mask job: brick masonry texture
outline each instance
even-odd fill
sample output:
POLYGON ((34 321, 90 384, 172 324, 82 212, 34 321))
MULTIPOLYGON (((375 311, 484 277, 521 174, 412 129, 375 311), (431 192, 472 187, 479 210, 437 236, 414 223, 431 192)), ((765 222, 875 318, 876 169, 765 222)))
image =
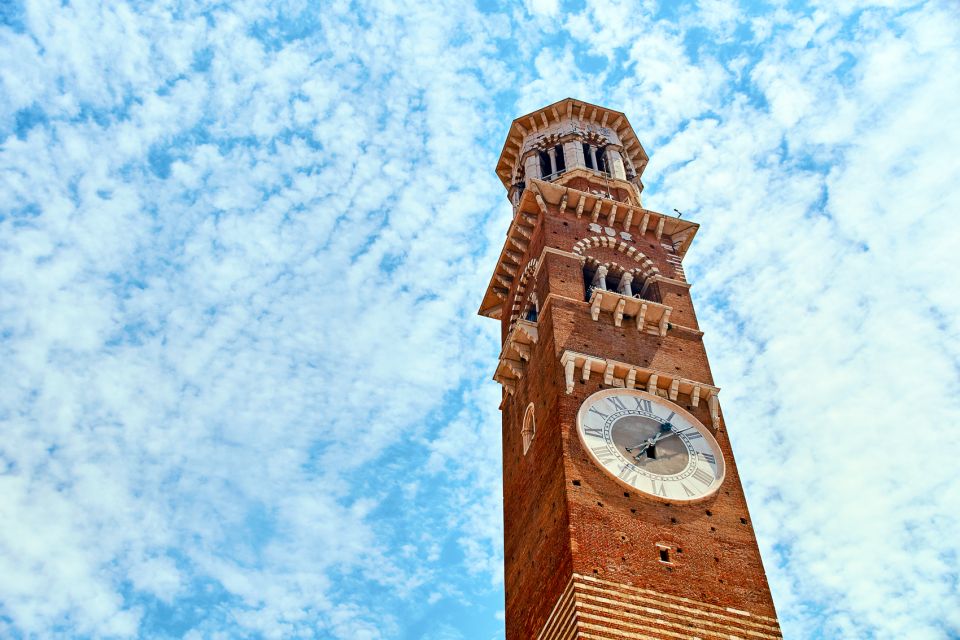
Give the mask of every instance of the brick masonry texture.
MULTIPOLYGON (((506 615, 507 639, 537 638, 555 607, 566 597, 576 603, 577 619, 583 623, 574 637, 738 637, 737 631, 717 631, 696 614, 673 608, 662 624, 649 621, 648 605, 615 595, 639 588, 664 597, 687 599, 706 611, 733 609, 773 620, 776 616, 722 414, 718 429, 712 428, 707 402, 693 408, 690 398, 681 393, 676 402, 694 414, 714 435, 726 460, 726 478, 717 494, 693 504, 664 504, 626 490, 590 461, 576 433, 576 412, 589 395, 606 387, 600 374, 583 383, 578 374, 573 392, 567 395, 559 356, 567 349, 662 371, 710 385, 713 380, 687 286, 661 281, 649 295, 674 308, 666 337, 639 332, 630 322, 616 328, 606 311, 597 321, 591 319, 581 263, 571 252, 577 240, 598 235, 589 229, 590 220, 550 206, 546 216, 540 215, 522 263, 544 256, 522 291, 517 278, 508 300, 535 292, 541 309, 537 324, 539 337, 514 394, 504 395, 503 420, 506 615), (521 433, 524 411, 534 403, 537 430, 529 451, 524 456, 521 433), (586 587, 571 587, 574 575, 605 583, 615 596, 604 597, 586 587), (626 629, 645 624, 653 625, 640 635, 630 636, 626 629), (669 563, 661 562, 660 547, 669 548, 669 563), (572 254, 543 253, 544 246, 572 254)), ((676 277, 669 253, 650 231, 631 242, 669 278, 676 277)), ((612 261, 628 267, 626 256, 610 248, 594 247, 583 252, 605 263, 612 261)), ((780 637, 774 620, 761 635, 746 633, 741 637, 780 637)), ((511 326, 508 312, 502 318, 504 337, 511 326)))

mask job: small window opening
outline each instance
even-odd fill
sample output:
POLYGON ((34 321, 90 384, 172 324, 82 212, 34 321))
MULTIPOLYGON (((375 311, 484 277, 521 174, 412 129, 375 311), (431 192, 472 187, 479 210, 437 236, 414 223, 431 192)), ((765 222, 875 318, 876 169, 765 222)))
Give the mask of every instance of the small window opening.
POLYGON ((583 153, 585 161, 587 168, 591 169, 595 169, 593 158, 590 145, 586 143, 582 143, 583 153))
POLYGON ((581 481, 579 480, 573 480, 572 483, 575 486, 581 486, 581 481))
POLYGON ((526 454, 530 446, 535 435, 536 428, 535 423, 534 407, 533 403, 530 403, 527 408, 523 420, 523 425, 521 430, 521 434, 523 442, 523 453, 526 454))
POLYGON ((669 550, 665 548, 659 548, 659 557, 661 562, 668 563, 670 562, 669 554, 669 550))
POLYGON ((552 173, 551 168, 549 154, 545 151, 540 151, 538 154, 539 160, 541 177, 547 177, 552 173))
POLYGON ((607 170, 606 151, 606 147, 602 147, 597 149, 597 164, 598 162, 597 170, 605 173, 609 171, 607 170))
POLYGON ((557 173, 561 173, 566 171, 564 154, 563 149, 563 145, 559 144, 554 147, 555 158, 557 173))

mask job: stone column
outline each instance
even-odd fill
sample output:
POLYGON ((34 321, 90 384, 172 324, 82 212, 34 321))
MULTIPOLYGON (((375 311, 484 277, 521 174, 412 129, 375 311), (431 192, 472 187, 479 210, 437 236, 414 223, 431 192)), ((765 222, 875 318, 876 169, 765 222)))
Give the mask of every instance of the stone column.
POLYGON ((524 162, 525 172, 525 178, 528 180, 532 178, 541 178, 539 158, 537 154, 533 153, 532 155, 528 156, 524 162))
POLYGON ((626 176, 623 160, 620 151, 615 149, 608 149, 607 154, 607 165, 613 178, 625 180, 626 176))
POLYGON ((600 150, 596 146, 590 145, 590 151, 593 157, 593 161, 595 170, 600 170, 600 161, 599 163, 600 155, 600 150))
POLYGON ((618 293, 629 297, 633 295, 631 284, 633 279, 633 274, 630 272, 624 272, 618 285, 618 293))
POLYGON ((554 147, 549 147, 547 151, 550 163, 550 171, 551 175, 556 174, 557 172, 556 152, 554 147))
POLYGON ((578 140, 573 140, 564 143, 563 148, 565 164, 568 171, 575 168, 581 168, 585 167, 585 162, 583 152, 582 143, 578 140))
POLYGON ((606 290, 606 277, 608 270, 605 265, 600 265, 597 269, 591 284, 594 288, 606 290))

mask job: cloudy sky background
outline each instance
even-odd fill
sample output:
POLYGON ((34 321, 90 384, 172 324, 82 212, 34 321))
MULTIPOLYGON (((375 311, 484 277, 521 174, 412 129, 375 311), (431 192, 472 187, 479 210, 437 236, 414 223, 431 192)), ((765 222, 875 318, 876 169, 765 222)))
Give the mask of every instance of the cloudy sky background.
POLYGON ((954 2, 572 2, 274 2, 35 2, 0 5, 0 638, 306 638, 484 640, 503 636, 498 386, 490 380, 499 346, 497 323, 475 316, 511 213, 493 169, 511 118, 569 95, 625 111, 650 155, 644 205, 663 212, 676 208, 704 225, 685 261, 774 595, 787 638, 960 638, 960 193, 960 10, 954 2))

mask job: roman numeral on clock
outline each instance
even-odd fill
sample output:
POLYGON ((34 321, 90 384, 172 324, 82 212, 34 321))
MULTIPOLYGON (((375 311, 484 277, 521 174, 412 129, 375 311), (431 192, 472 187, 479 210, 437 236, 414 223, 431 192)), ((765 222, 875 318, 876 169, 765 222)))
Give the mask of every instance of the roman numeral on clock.
POLYGON ((687 497, 692 497, 696 495, 698 495, 697 494, 689 489, 686 485, 681 482, 680 484, 687 497))
POLYGON ((627 411, 627 406, 623 402, 621 398, 616 396, 611 396, 606 399, 615 406, 615 411, 627 411))
POLYGON ((601 463, 605 465, 615 462, 618 457, 605 446, 599 446, 591 449, 601 463))
POLYGON ((603 432, 601 428, 588 427, 584 427, 583 430, 585 436, 589 436, 597 438, 603 439, 603 432))
POLYGON ((698 468, 693 473, 692 477, 701 483, 708 486, 713 482, 713 476, 698 468))
POLYGON ((698 439, 703 437, 701 433, 695 428, 691 428, 689 429, 676 432, 681 435, 682 435, 691 440, 698 439))
POLYGON ((651 479, 652 489, 652 493, 657 496, 666 497, 666 488, 663 482, 658 483, 655 479, 651 479))
POLYGON ((598 415, 605 420, 605 419, 609 417, 609 414, 605 414, 597 410, 595 406, 591 406, 588 412, 590 413, 594 413, 598 415))
POLYGON ((711 464, 715 464, 716 460, 714 455, 710 453, 698 452, 703 459, 711 464))
POLYGON ((650 400, 638 398, 635 397, 635 399, 637 406, 636 408, 641 411, 652 413, 652 405, 650 400))
POLYGON ((638 474, 637 470, 631 464, 624 464, 617 477, 631 485, 635 486, 638 474))

